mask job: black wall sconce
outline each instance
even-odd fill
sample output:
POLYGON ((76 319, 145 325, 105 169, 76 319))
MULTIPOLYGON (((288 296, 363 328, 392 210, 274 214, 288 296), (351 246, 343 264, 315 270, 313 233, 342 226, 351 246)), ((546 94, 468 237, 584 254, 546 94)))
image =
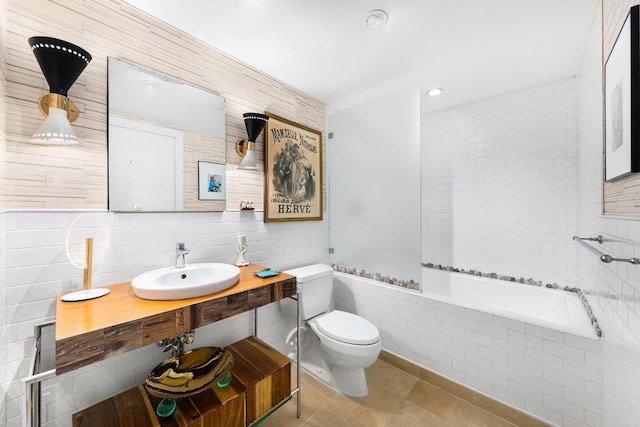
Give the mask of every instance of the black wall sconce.
POLYGON ((267 115, 258 113, 244 113, 243 116, 248 137, 248 139, 239 141, 236 145, 236 152, 243 158, 237 169, 256 170, 255 149, 255 142, 258 137, 264 128, 269 118, 267 115))
POLYGON ((50 87, 50 93, 43 95, 38 102, 40 110, 46 118, 29 142, 37 144, 52 144, 65 145, 76 144, 78 140, 69 123, 77 119, 79 112, 77 105, 67 95, 68 91, 92 59, 91 55, 83 49, 71 43, 51 37, 37 36, 28 39, 29 44, 50 87))

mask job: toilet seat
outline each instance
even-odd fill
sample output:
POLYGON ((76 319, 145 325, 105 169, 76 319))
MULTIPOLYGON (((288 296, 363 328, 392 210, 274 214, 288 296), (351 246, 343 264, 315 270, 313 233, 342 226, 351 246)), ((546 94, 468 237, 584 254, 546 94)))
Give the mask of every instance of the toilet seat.
POLYGON ((348 344, 357 345, 368 345, 376 343, 380 340, 379 332, 375 325, 363 318, 354 314, 338 310, 335 310, 315 318, 314 323, 319 332, 334 340, 348 344))

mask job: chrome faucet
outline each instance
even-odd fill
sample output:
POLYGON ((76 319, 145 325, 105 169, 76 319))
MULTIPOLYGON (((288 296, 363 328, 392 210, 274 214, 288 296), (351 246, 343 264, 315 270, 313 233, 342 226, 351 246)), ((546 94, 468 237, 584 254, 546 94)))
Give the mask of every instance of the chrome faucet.
POLYGON ((176 244, 176 255, 175 268, 184 268, 185 266, 185 255, 190 253, 190 250, 186 249, 185 247, 185 243, 183 242, 179 242, 177 243, 176 244))

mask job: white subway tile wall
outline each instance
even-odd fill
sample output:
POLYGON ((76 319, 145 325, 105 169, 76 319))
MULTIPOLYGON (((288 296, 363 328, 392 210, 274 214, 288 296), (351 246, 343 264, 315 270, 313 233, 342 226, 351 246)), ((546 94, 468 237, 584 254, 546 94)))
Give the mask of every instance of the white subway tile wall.
POLYGON ((577 83, 571 78, 424 115, 422 121, 422 261, 527 278, 532 277, 546 283, 571 284, 575 282, 574 268, 575 246, 570 237, 576 231, 577 175, 577 83))
MULTIPOLYGON (((243 212, 134 214, 97 212, 9 212, 0 215, 0 244, 0 260, 7 260, 0 276, 4 283, 0 288, 0 302, 6 314, 0 317, 3 343, 0 356, 3 381, 0 385, 6 392, 6 419, 0 419, 0 424, 15 427, 21 425, 20 408, 23 392, 20 379, 28 375, 29 359, 34 325, 55 318, 55 294, 81 288, 82 271, 71 264, 66 256, 65 237, 68 229, 74 220, 103 224, 110 238, 103 256, 94 269, 93 287, 129 281, 138 274, 153 268, 173 264, 175 242, 182 240, 191 251, 186 262, 236 262, 236 235, 245 233, 248 243, 247 259, 252 262, 282 270, 305 264, 328 261, 328 221, 312 221, 264 224, 261 211, 247 216, 243 212)), ((152 367, 166 356, 154 344, 46 381, 42 401, 44 426, 66 426, 71 424, 71 414, 141 382, 152 367)), ((197 330, 195 345, 225 345, 253 334, 253 313, 249 312, 197 330)), ((284 339, 290 328, 290 322, 282 317, 278 303, 259 309, 259 336, 284 352, 284 339)))
POLYGON ((602 376, 600 364, 601 350, 599 342, 548 329, 431 300, 406 290, 395 290, 367 279, 337 273, 334 283, 337 308, 357 313, 373 322, 380 330, 385 349, 494 398, 556 425, 580 425, 594 427, 602 427, 598 394, 601 386, 602 376))
MULTIPOLYGON (((7 319, 4 314, 0 314, 0 426, 3 426, 7 416, 7 383, 8 379, 7 370, 7 335, 8 331, 7 327, 7 319)), ((7 304, 7 243, 6 220, 6 215, 0 213, 0 311, 5 311, 7 304)))

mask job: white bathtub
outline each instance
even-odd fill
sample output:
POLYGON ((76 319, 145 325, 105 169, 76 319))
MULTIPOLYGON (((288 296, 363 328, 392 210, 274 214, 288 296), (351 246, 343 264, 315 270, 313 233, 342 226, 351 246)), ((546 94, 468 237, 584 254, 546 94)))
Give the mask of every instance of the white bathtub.
MULTIPOLYGON (((576 406, 576 396, 584 396, 586 383, 600 384, 602 380, 602 348, 579 297, 574 293, 432 269, 424 268, 421 293, 358 276, 338 272, 334 274, 334 302, 337 309, 353 312, 374 323, 380 331, 384 350, 504 403, 557 426, 583 424, 588 412, 598 419, 601 415, 598 405, 576 406)), ((589 403, 594 399, 585 397, 589 403)))
POLYGON ((423 296, 430 299, 528 323, 591 339, 598 339, 585 309, 577 294, 561 290, 555 290, 517 283, 428 268, 422 268, 422 286, 423 296))

